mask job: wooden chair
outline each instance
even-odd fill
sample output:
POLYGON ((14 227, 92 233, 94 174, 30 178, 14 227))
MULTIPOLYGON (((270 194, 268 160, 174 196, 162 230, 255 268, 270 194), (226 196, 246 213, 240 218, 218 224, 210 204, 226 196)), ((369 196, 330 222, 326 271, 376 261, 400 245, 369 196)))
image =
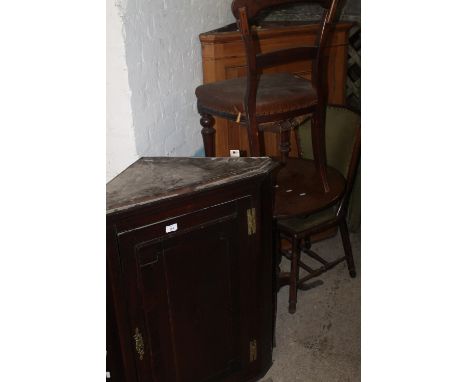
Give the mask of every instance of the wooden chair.
POLYGON ((201 115, 202 134, 206 156, 215 156, 214 116, 234 121, 247 128, 250 152, 250 156, 265 156, 264 130, 279 133, 281 138, 280 150, 282 163, 286 163, 290 146, 289 139, 291 131, 308 116, 312 116, 312 140, 316 172, 322 192, 334 194, 340 191, 340 184, 334 184, 326 165, 325 136, 324 132, 327 91, 324 50, 329 34, 331 26, 337 12, 338 0, 233 0, 232 10, 244 42, 247 62, 247 76, 201 85, 196 90, 198 110, 201 115), (297 2, 318 3, 324 10, 320 31, 316 41, 311 41, 310 45, 265 53, 260 51, 254 22, 260 11, 272 7, 297 2), (264 69, 299 60, 310 59, 313 73, 312 81, 287 73, 263 73, 264 69))
MULTIPOLYGON (((315 211, 311 212, 311 208, 306 208, 307 213, 302 216, 277 220, 277 230, 278 248, 281 254, 291 260, 290 273, 280 275, 279 285, 289 284, 290 291, 289 302, 289 312, 293 314, 296 310, 297 296, 297 289, 309 289, 307 281, 334 267, 339 263, 346 260, 350 276, 355 277, 356 273, 346 220, 349 200, 355 178, 360 156, 360 118, 358 114, 342 107, 328 107, 327 112, 326 141, 327 159, 328 163, 342 174, 346 174, 346 182, 344 192, 335 203, 323 209, 319 204, 314 204, 315 211), (344 256, 329 262, 310 249, 311 236, 322 233, 337 226, 340 230, 344 251, 344 256), (320 262, 321 267, 314 269, 301 260, 301 252, 320 262), (281 249, 281 243, 285 239, 291 243, 291 249, 281 249), (299 280, 299 268, 306 270, 308 274, 299 280)), ((291 192, 290 203, 294 203, 293 197, 298 205, 301 198, 296 192, 291 192)))

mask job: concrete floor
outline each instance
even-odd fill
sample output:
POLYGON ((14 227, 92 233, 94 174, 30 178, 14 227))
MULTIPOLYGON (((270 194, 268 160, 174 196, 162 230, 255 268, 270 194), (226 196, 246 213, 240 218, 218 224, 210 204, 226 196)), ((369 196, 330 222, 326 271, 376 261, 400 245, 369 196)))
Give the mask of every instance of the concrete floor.
MULTIPOLYGON (((351 240, 358 277, 350 279, 345 262, 341 263, 331 270, 312 280, 320 280, 324 283, 306 291, 298 291, 297 312, 292 315, 288 313, 288 302, 289 286, 282 287, 278 295, 278 307, 276 331, 276 347, 273 353, 273 365, 261 382, 360 382, 360 233, 351 234, 351 240)), ((327 259, 344 255, 339 234, 332 238, 313 245, 312 249, 327 259)), ((290 263, 284 258, 281 265, 283 270, 287 270, 290 263)), ((317 265, 306 256, 302 256, 305 263, 317 265)))

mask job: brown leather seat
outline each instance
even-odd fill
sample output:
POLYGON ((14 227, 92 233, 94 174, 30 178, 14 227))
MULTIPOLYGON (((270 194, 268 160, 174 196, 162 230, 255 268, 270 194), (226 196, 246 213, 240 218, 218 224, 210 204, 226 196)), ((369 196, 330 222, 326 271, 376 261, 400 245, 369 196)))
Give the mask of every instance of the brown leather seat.
MULTIPOLYGON (((289 73, 277 73, 273 74, 263 74, 260 78, 256 101, 256 116, 268 118, 281 113, 289 113, 312 107, 317 104, 317 92, 309 80, 294 75, 289 73)), ((200 113, 205 113, 217 115, 222 115, 226 118, 235 120, 240 112, 243 118, 245 114, 244 105, 244 99, 246 90, 247 80, 245 77, 233 79, 202 85, 197 88, 195 92, 198 100, 198 108, 200 113)))

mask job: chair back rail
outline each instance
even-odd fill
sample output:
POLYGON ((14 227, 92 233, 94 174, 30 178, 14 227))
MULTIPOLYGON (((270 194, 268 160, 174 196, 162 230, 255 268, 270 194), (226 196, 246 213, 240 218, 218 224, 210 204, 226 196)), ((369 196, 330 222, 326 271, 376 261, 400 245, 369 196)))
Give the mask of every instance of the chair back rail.
POLYGON ((296 47, 292 48, 264 53, 260 53, 256 54, 256 65, 257 69, 263 69, 268 67, 281 65, 296 61, 309 59, 313 59, 317 56, 318 52, 318 47, 296 47))

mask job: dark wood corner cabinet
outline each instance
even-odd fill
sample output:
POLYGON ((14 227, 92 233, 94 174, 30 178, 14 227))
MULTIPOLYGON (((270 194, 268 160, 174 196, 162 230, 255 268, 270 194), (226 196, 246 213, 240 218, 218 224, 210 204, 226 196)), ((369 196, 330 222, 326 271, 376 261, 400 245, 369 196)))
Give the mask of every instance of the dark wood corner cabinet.
POLYGON ((237 382, 256 381, 264 375, 272 363, 273 314, 272 195, 271 172, 275 166, 269 158, 142 158, 107 184, 107 365, 111 381, 168 382, 237 382))

